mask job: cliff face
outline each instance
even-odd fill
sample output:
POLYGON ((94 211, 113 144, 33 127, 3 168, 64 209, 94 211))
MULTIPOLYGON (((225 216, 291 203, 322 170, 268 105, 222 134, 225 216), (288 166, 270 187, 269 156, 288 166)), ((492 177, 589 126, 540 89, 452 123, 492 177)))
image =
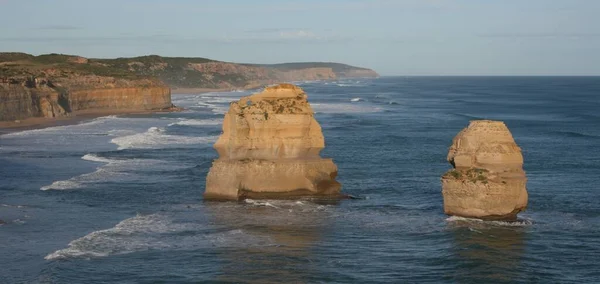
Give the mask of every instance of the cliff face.
POLYGON ((473 121, 455 137, 447 158, 449 162, 455 168, 447 172, 442 178, 445 214, 459 216, 485 219, 514 220, 519 212, 526 208, 528 199, 526 188, 526 177, 523 168, 523 157, 510 132, 503 122, 497 121, 483 120, 479 121, 473 121))
POLYGON ((68 95, 70 106, 73 111, 90 110, 158 110, 171 107, 171 97, 170 88, 163 86, 157 86, 155 87, 133 87, 123 88, 101 89, 80 90, 71 92, 68 95))
POLYGON ((18 85, 0 84, 0 121, 22 120, 31 117, 47 117, 49 118, 67 116, 66 108, 68 108, 64 103, 64 97, 57 92, 50 88, 31 89, 18 85))
POLYGON ((336 63, 291 63, 268 65, 242 64, 223 62, 202 58, 174 58, 155 56, 147 56, 132 58, 104 59, 89 59, 77 56, 54 54, 35 56, 22 53, 0 53, 0 121, 20 120, 30 117, 54 117, 69 116, 72 112, 91 111, 103 111, 120 112, 162 109, 171 107, 170 88, 232 89, 249 88, 286 81, 328 80, 357 77, 375 77, 379 75, 373 70, 336 63))
POLYGON ((378 77, 379 75, 374 71, 370 69, 352 66, 338 63, 318 62, 306 62, 302 63, 288 63, 268 65, 260 65, 267 68, 271 68, 280 72, 301 71, 305 71, 302 73, 297 73, 301 79, 290 79, 293 80, 311 80, 305 76, 311 73, 315 75, 314 71, 321 72, 322 76, 327 78, 321 78, 324 79, 334 79, 353 78, 378 77))
POLYGON ((264 92, 247 97, 232 103, 223 123, 223 133, 214 146, 220 157, 214 161, 207 177, 205 199, 237 200, 245 198, 285 198, 295 196, 339 195, 341 186, 335 179, 337 175, 337 168, 331 159, 323 159, 318 155, 325 145, 320 126, 313 116, 314 112, 308 103, 306 94, 298 87, 288 84, 284 84, 273 87, 266 88, 264 92))
POLYGON ((41 117, 50 118, 61 117, 84 111, 125 112, 163 109, 171 107, 170 89, 157 79, 133 76, 125 76, 117 70, 112 70, 103 66, 89 66, 87 59, 79 57, 61 56, 47 62, 48 58, 37 59, 33 57, 5 56, 3 63, 0 55, 0 121, 8 121, 21 120, 33 117, 41 117), (88 70, 93 67, 98 69, 88 70), (7 58, 14 60, 9 62, 7 58))
POLYGON ((115 87, 102 89, 71 89, 67 87, 42 85, 30 86, 19 84, 0 84, 0 121, 22 120, 32 117, 39 117, 52 118, 68 116, 81 111, 92 111, 123 112, 166 109, 172 106, 170 89, 165 86, 115 87))

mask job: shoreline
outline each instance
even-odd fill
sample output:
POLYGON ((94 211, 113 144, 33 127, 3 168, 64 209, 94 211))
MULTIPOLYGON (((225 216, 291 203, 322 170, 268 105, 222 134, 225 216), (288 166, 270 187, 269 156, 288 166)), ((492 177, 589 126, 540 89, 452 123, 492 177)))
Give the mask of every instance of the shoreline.
MULTIPOLYGON (((78 111, 69 116, 53 118, 37 117, 32 117, 21 120, 19 122, 11 121, 0 121, 0 137, 5 134, 38 129, 42 129, 51 127, 73 125, 89 120, 110 115, 117 115, 140 114, 175 112, 183 110, 176 107, 176 109, 142 110, 129 110, 125 109, 119 110, 86 110, 78 111)), ((205 88, 171 88, 171 96, 194 94, 199 94, 217 92, 230 92, 238 90, 249 90, 259 88, 263 85, 253 85, 243 88, 223 88, 219 89, 205 88)))
POLYGON ((211 93, 230 92, 251 90, 255 89, 259 89, 269 85, 270 84, 253 84, 244 87, 238 88, 171 88, 171 95, 181 95, 196 94, 211 93))
POLYGON ((75 125, 85 121, 107 116, 114 115, 140 114, 159 113, 164 113, 181 111, 183 109, 177 108, 175 109, 149 110, 89 110, 79 111, 74 114, 75 115, 55 118, 33 117, 22 120, 20 122, 8 121, 0 121, 0 135, 18 132, 30 130, 41 129, 60 126, 75 125))
POLYGON ((238 90, 248 90, 243 88, 238 89, 230 88, 221 88, 217 89, 207 88, 173 88, 175 89, 171 89, 171 95, 179 95, 200 94, 206 93, 221 92, 232 92, 238 90))
MULTIPOLYGON (((146 110, 129 110, 125 109, 119 110, 86 110, 78 111, 69 116, 53 118, 37 117, 32 117, 21 120, 19 122, 13 121, 0 121, 0 137, 5 134, 13 133, 23 131, 48 128, 59 126, 74 125, 84 121, 106 116, 113 115, 142 114, 168 112, 174 112, 183 110, 176 107, 178 109, 146 110)), ((210 93, 232 92, 240 90, 244 91, 262 88, 270 84, 253 84, 240 88, 171 88, 171 96, 210 93)))

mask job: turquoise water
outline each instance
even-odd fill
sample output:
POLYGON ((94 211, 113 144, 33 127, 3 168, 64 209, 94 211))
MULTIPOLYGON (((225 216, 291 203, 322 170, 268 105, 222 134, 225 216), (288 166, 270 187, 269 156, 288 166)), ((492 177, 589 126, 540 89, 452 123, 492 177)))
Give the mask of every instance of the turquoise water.
POLYGON ((202 202, 206 174, 217 153, 211 148, 218 135, 227 103, 250 92, 174 95, 174 103, 188 110, 178 113, 103 117, 73 125, 20 132, 0 136, 0 219, 6 223, 0 226, 0 283, 132 283, 263 282, 310 283, 428 282, 441 283, 600 283, 600 189, 600 78, 538 77, 386 77, 382 78, 302 83, 324 132, 327 146, 321 155, 335 158, 344 192, 365 198, 324 205, 307 201, 250 200, 239 203, 202 202), (528 177, 529 207, 518 223, 484 222, 450 217, 443 215, 440 176, 451 166, 444 160, 453 137, 474 118, 504 120, 523 150, 528 177))

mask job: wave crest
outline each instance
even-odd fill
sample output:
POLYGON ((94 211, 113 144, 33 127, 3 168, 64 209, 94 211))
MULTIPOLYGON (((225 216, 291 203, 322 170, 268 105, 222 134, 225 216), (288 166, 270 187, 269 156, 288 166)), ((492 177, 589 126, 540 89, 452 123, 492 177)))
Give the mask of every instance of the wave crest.
POLYGON ((70 242, 66 248, 55 251, 45 256, 45 260, 58 260, 76 258, 98 258, 150 250, 182 250, 197 249, 203 247, 245 247, 259 245, 269 246, 274 244, 272 239, 248 234, 243 229, 236 229, 225 231, 211 231, 196 223, 177 223, 167 216, 159 214, 151 214, 149 215, 139 215, 123 220, 112 228, 92 232, 87 235, 70 242))
POLYGON ((151 127, 145 132, 111 139, 111 143, 118 145, 118 150, 131 149, 156 149, 172 147, 180 147, 184 145, 194 145, 215 142, 217 138, 216 136, 201 137, 170 135, 165 133, 165 129, 156 127, 151 127))
POLYGON ((472 218, 468 218, 456 216, 451 216, 446 219, 446 221, 451 222, 458 222, 474 224, 478 224, 498 226, 511 227, 524 227, 533 225, 533 221, 530 219, 518 219, 515 221, 491 221, 472 218))

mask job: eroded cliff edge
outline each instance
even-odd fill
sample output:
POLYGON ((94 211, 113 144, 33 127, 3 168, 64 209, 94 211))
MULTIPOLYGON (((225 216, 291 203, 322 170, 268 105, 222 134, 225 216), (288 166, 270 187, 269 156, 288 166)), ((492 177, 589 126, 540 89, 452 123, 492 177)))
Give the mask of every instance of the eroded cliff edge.
POLYGON ((340 196, 341 184, 335 180, 337 173, 337 167, 331 159, 322 159, 319 154, 325 145, 320 126, 314 117, 314 112, 307 100, 307 96, 301 88, 288 84, 283 84, 266 88, 263 92, 246 97, 232 103, 223 123, 223 133, 214 146, 220 156, 214 162, 207 176, 205 198, 211 200, 238 200, 248 198, 286 198, 304 196, 340 196))
POLYGON ((0 121, 13 121, 36 117, 47 118, 55 118, 69 116, 79 113, 99 112, 110 113, 162 110, 172 107, 170 89, 166 84, 155 78, 126 73, 101 65, 91 65, 87 59, 73 56, 56 56, 35 58, 24 54, 11 54, 5 53, 0 55, 0 121))
POLYGON ((254 88, 281 82, 320 80, 331 80, 347 78, 378 77, 377 73, 370 69, 337 63, 321 62, 288 63, 278 64, 244 64, 219 61, 203 58, 166 57, 152 55, 130 58, 106 59, 90 59, 90 62, 101 64, 140 75, 150 75, 160 79, 174 89, 233 89, 254 88))
POLYGON ((102 59, 90 59, 77 56, 54 54, 35 56, 23 53, 0 53, 0 121, 12 121, 35 117, 62 117, 82 112, 122 112, 158 110, 171 107, 170 89, 215 90, 248 89, 284 81, 329 80, 344 78, 367 77, 378 77, 377 73, 372 70, 343 64, 317 62, 276 64, 272 65, 242 64, 217 61, 204 58, 176 58, 151 55, 132 58, 102 59))
POLYGON ((448 153, 447 160, 454 168, 446 173, 442 178, 442 191, 444 202, 444 210, 447 215, 493 220, 515 220, 519 212, 523 211, 527 207, 528 195, 526 188, 527 179, 523 167, 523 156, 507 126, 502 121, 481 120, 471 121, 468 127, 464 129, 455 137, 448 153))

